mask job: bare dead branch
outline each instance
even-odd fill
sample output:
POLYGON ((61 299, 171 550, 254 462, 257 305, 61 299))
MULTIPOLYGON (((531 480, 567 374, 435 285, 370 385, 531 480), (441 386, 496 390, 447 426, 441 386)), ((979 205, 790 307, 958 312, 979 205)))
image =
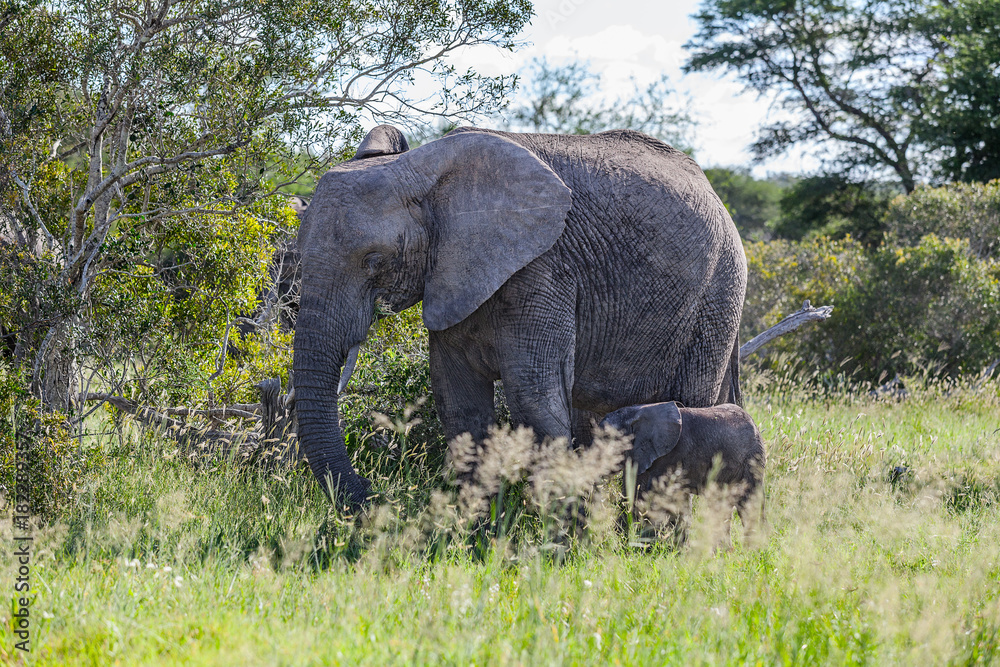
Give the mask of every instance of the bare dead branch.
POLYGON ((139 406, 133 401, 124 397, 101 393, 89 393, 84 397, 84 401, 102 401, 110 404, 122 411, 135 416, 144 422, 177 430, 190 428, 183 422, 172 419, 151 408, 139 406))
MULTIPOLYGON (((246 416, 260 419, 256 414, 230 407, 210 410, 193 410, 186 408, 175 408, 157 409, 136 405, 135 402, 120 396, 102 393, 87 393, 84 398, 86 402, 101 401, 109 404, 151 426, 164 427, 172 437, 196 436, 211 440, 226 440, 233 442, 246 439, 246 433, 211 430, 170 418, 166 413, 171 413, 176 415, 227 411, 228 416, 246 416), (244 415, 236 414, 238 411, 244 415)), ((253 407, 242 405, 238 407, 253 407)))
POLYGON ((740 347, 740 357, 741 361, 755 353, 761 348, 775 339, 797 329, 806 323, 812 321, 825 320, 831 316, 834 306, 812 307, 807 299, 803 305, 802 309, 784 318, 781 322, 755 337, 740 347))
POLYGON ((132 400, 113 394, 91 392, 86 394, 84 398, 85 402, 99 401, 108 403, 129 414, 135 414, 140 411, 146 411, 163 416, 169 415, 180 416, 195 416, 236 417, 254 419, 259 419, 261 407, 259 403, 249 404, 236 404, 206 409, 191 408, 182 406, 178 407, 140 407, 132 400))
POLYGON ((173 407, 160 409, 163 414, 179 416, 205 416, 223 419, 231 417, 237 417, 247 419, 260 419, 260 404, 238 404, 236 405, 205 409, 199 409, 183 407, 173 407))
POLYGON ((986 368, 980 378, 974 386, 974 390, 979 390, 988 379, 989 379, 1000 364, 1000 359, 996 359, 986 368))

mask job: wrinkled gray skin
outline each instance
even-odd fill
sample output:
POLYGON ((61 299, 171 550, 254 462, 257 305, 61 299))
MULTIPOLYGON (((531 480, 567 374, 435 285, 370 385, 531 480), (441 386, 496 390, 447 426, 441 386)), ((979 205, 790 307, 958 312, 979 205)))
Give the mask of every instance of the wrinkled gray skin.
POLYGON ((614 411, 605 417, 600 425, 613 427, 621 433, 633 436, 632 448, 626 455, 636 466, 637 499, 647 494, 659 478, 669 480, 676 471, 687 494, 699 494, 707 487, 716 456, 720 456, 722 465, 713 481, 721 486, 742 489, 734 504, 745 526, 750 518, 745 515, 745 506, 757 490, 763 478, 766 455, 760 433, 749 414, 737 405, 726 405, 704 408, 679 407, 674 401, 654 404, 630 406, 614 411))
POLYGON ((626 405, 676 399, 697 407, 739 400, 737 331, 746 287, 746 262, 737 230, 699 167, 683 153, 638 132, 617 131, 585 136, 514 134, 464 128, 409 152, 396 128, 381 125, 364 140, 362 157, 339 165, 321 177, 298 236, 303 272, 294 361, 299 437, 314 473, 345 501, 363 503, 370 485, 352 469, 338 423, 338 386, 347 382, 340 373, 374 321, 376 299, 396 312, 423 300, 423 320, 430 332, 430 369, 437 410, 448 439, 467 431, 480 440, 494 421, 493 382, 501 378, 513 421, 532 427, 538 435, 590 441, 591 420, 626 405))

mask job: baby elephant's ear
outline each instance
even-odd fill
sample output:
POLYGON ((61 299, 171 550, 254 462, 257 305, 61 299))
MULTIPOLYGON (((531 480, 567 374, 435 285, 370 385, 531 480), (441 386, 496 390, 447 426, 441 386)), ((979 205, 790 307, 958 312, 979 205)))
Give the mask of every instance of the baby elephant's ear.
POLYGON ((682 418, 677 403, 668 402, 642 406, 633 426, 634 442, 631 457, 637 468, 637 474, 641 475, 650 469, 656 460, 670 453, 678 443, 682 428, 682 418))

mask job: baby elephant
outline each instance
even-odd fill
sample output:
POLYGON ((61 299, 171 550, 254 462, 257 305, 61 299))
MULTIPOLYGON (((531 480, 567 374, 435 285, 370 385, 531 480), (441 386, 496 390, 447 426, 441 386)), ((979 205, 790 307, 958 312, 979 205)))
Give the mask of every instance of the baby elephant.
MULTIPOLYGON (((744 513, 744 507, 757 490, 763 478, 765 451, 759 431, 748 413, 736 405, 723 405, 707 408, 684 408, 673 402, 624 407, 608 414, 600 424, 634 436, 632 448, 626 455, 637 468, 637 497, 641 498, 651 490, 656 480, 670 481, 673 474, 687 494, 699 494, 707 487, 717 456, 722 460, 713 481, 736 492, 735 506, 746 527, 749 519, 744 513)), ((761 519, 763 519, 763 503, 761 499, 761 519)))

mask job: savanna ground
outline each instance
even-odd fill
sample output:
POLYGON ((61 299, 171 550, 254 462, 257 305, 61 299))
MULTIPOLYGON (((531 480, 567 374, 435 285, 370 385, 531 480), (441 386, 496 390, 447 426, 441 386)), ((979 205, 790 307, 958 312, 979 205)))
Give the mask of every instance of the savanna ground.
MULTIPOLYGON (((100 461, 62 519, 34 530, 32 663, 43 664, 839 664, 1000 664, 1000 385, 930 386, 901 399, 873 399, 863 392, 819 396, 751 376, 748 405, 769 447, 766 484, 767 525, 747 535, 735 529, 732 550, 715 550, 720 514, 701 498, 684 545, 639 539, 636 527, 621 530, 616 479, 591 496, 586 529, 566 523, 582 516, 562 492, 540 500, 531 479, 488 489, 506 491, 500 518, 494 508, 469 521, 470 501, 443 482, 433 453, 416 443, 357 462, 377 477, 378 505, 364 518, 345 517, 327 503, 307 470, 261 470, 227 459, 192 464, 170 439, 109 429, 84 443, 100 461)), ((596 472, 585 456, 561 458, 562 473, 585 481, 596 472)), ((0 631, 3 660, 19 663, 7 609, 0 631)), ((12 581, 15 567, 7 538, 0 559, 4 581, 12 581)), ((524 447, 517 432, 495 438, 505 448, 524 447)))

